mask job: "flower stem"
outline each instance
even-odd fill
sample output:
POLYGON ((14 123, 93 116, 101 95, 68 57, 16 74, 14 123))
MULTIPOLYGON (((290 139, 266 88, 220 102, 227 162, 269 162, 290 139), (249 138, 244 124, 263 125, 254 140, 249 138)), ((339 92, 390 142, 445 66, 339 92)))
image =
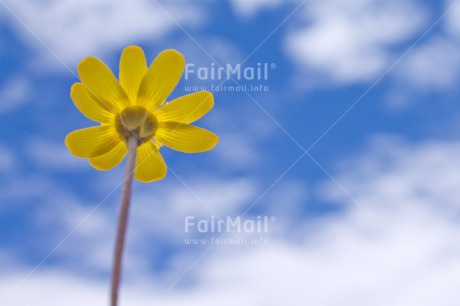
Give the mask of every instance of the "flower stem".
POLYGON ((111 291, 111 306, 118 306, 118 295, 121 276, 122 259, 127 225, 133 181, 135 166, 138 142, 137 138, 133 135, 128 138, 127 145, 128 150, 125 177, 120 209, 115 248, 112 274, 111 291))

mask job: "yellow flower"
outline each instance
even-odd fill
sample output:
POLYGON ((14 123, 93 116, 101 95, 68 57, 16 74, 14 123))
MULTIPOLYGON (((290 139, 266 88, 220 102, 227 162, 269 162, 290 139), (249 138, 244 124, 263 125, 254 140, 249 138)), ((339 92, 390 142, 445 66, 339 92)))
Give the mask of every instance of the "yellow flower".
POLYGON ((202 152, 212 149, 218 143, 218 136, 204 129, 190 125, 208 112, 214 105, 212 92, 203 91, 189 94, 166 103, 167 98, 180 80, 185 64, 184 56, 176 50, 166 50, 159 54, 148 68, 143 50, 135 45, 124 48, 121 58, 118 81, 107 66, 97 58, 88 57, 79 63, 78 68, 81 83, 76 83, 72 86, 71 95, 74 104, 85 116, 94 121, 99 122, 100 126, 76 130, 67 135, 65 142, 70 152, 77 157, 88 158, 91 165, 98 170, 109 170, 119 164, 127 154, 127 139, 131 134, 138 139, 135 176, 138 181, 147 182, 163 179, 166 174, 167 168, 159 150, 163 144, 175 150, 189 153, 202 152))

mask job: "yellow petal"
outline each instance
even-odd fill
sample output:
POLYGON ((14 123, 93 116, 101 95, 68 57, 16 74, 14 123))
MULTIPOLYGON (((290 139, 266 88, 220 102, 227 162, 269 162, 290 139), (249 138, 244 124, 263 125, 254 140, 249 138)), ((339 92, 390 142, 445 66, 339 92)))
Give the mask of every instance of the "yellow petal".
POLYGON ((139 86, 143 77, 147 71, 147 64, 143 50, 137 46, 127 46, 123 51, 120 61, 119 75, 120 83, 123 88, 127 94, 132 104, 136 104, 136 102, 139 86))
POLYGON ((218 136, 207 130, 194 126, 173 122, 160 122, 155 135, 155 139, 167 146, 175 150, 188 153, 194 153, 207 151, 212 149, 218 142, 218 136))
POLYGON ((71 97, 76 107, 88 118, 94 121, 101 123, 109 123, 113 122, 114 116, 106 107, 103 102, 99 100, 95 97, 91 96, 85 84, 79 83, 75 83, 71 89, 71 97))
POLYGON ((117 112, 124 106, 129 105, 129 100, 126 94, 109 68, 102 62, 98 59, 93 57, 87 57, 78 64, 78 72, 82 82, 88 86, 90 92, 99 98, 106 106, 109 109, 113 112, 117 112))
POLYGON ((102 155, 90 158, 89 162, 92 166, 98 170, 102 170, 103 171, 112 169, 116 166, 122 161, 126 154, 127 150, 125 142, 120 141, 112 150, 102 155))
POLYGON ((175 50, 165 50, 157 56, 150 66, 147 72, 142 80, 139 88, 137 104, 142 105, 149 110, 153 110, 164 103, 179 81, 183 72, 185 64, 185 60, 182 54, 175 50))
POLYGON ((67 135, 65 142, 70 152, 75 156, 84 158, 95 157, 106 153, 112 150, 121 140, 112 125, 103 125, 101 126, 93 127, 77 130, 72 132, 67 135))
POLYGON ((205 91, 201 91, 183 96, 167 103, 156 112, 155 115, 160 122, 164 121, 186 123, 191 123, 199 119, 207 113, 214 106, 214 101, 212 93, 205 91))
POLYGON ((142 182, 148 182, 160 180, 166 176, 167 168, 162 156, 153 141, 147 141, 139 146, 137 152, 135 175, 136 179, 142 182))

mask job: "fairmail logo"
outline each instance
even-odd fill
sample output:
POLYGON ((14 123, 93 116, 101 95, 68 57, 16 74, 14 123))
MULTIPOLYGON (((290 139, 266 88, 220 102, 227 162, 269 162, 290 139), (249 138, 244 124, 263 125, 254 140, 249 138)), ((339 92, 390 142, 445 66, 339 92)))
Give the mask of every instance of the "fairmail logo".
POLYGON ((219 81, 224 80, 235 80, 239 81, 243 80, 250 81, 257 81, 268 80, 269 78, 270 71, 276 69, 276 64, 272 63, 257 63, 256 66, 248 66, 244 67, 240 64, 228 64, 221 66, 216 65, 215 63, 211 63, 210 66, 204 66, 198 67, 193 63, 188 63, 185 67, 185 80, 198 78, 200 80, 215 80, 219 81))
POLYGON ((225 218, 217 219, 213 216, 208 219, 198 219, 194 216, 187 216, 184 220, 185 232, 187 233, 191 232, 206 233, 268 233, 270 225, 276 221, 276 217, 272 216, 258 216, 253 219, 244 219, 241 217, 232 217, 228 216, 225 218))

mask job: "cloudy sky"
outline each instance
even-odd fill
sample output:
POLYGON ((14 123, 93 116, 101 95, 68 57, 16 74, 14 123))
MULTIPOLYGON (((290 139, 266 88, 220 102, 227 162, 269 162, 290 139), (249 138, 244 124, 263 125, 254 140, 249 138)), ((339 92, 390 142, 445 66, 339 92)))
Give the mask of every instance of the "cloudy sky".
POLYGON ((459 305, 460 277, 460 86, 460 1, 446 0, 284 0, 207 0, 187 1, 139 0, 25 1, 0 0, 0 304, 22 306, 107 305, 113 245, 124 164, 108 172, 98 172, 84 160, 71 156, 64 144, 65 136, 73 130, 95 125, 76 110, 69 96, 71 84, 78 81, 77 62, 90 55, 100 58, 118 75, 118 62, 123 47, 133 44, 143 47, 149 62, 162 50, 173 48, 182 52, 195 71, 182 80, 170 98, 182 96, 197 87, 215 89, 215 108, 198 124, 217 133, 221 139, 215 150, 197 156, 161 149, 169 168, 167 177, 158 183, 135 183, 121 293, 122 305, 225 305, 404 306, 459 305), (201 233, 197 230, 185 231, 186 216, 206 221, 240 217, 245 222, 268 216, 268 232, 201 233), (202 78, 195 70, 239 65, 244 69, 266 67, 267 78, 202 78), (245 239, 246 243, 235 245, 229 239, 245 239), (265 243, 257 245, 247 242, 262 238, 265 243), (202 239, 198 244, 186 244, 192 238, 202 239), (221 244, 209 243, 212 238, 221 239, 221 244))

